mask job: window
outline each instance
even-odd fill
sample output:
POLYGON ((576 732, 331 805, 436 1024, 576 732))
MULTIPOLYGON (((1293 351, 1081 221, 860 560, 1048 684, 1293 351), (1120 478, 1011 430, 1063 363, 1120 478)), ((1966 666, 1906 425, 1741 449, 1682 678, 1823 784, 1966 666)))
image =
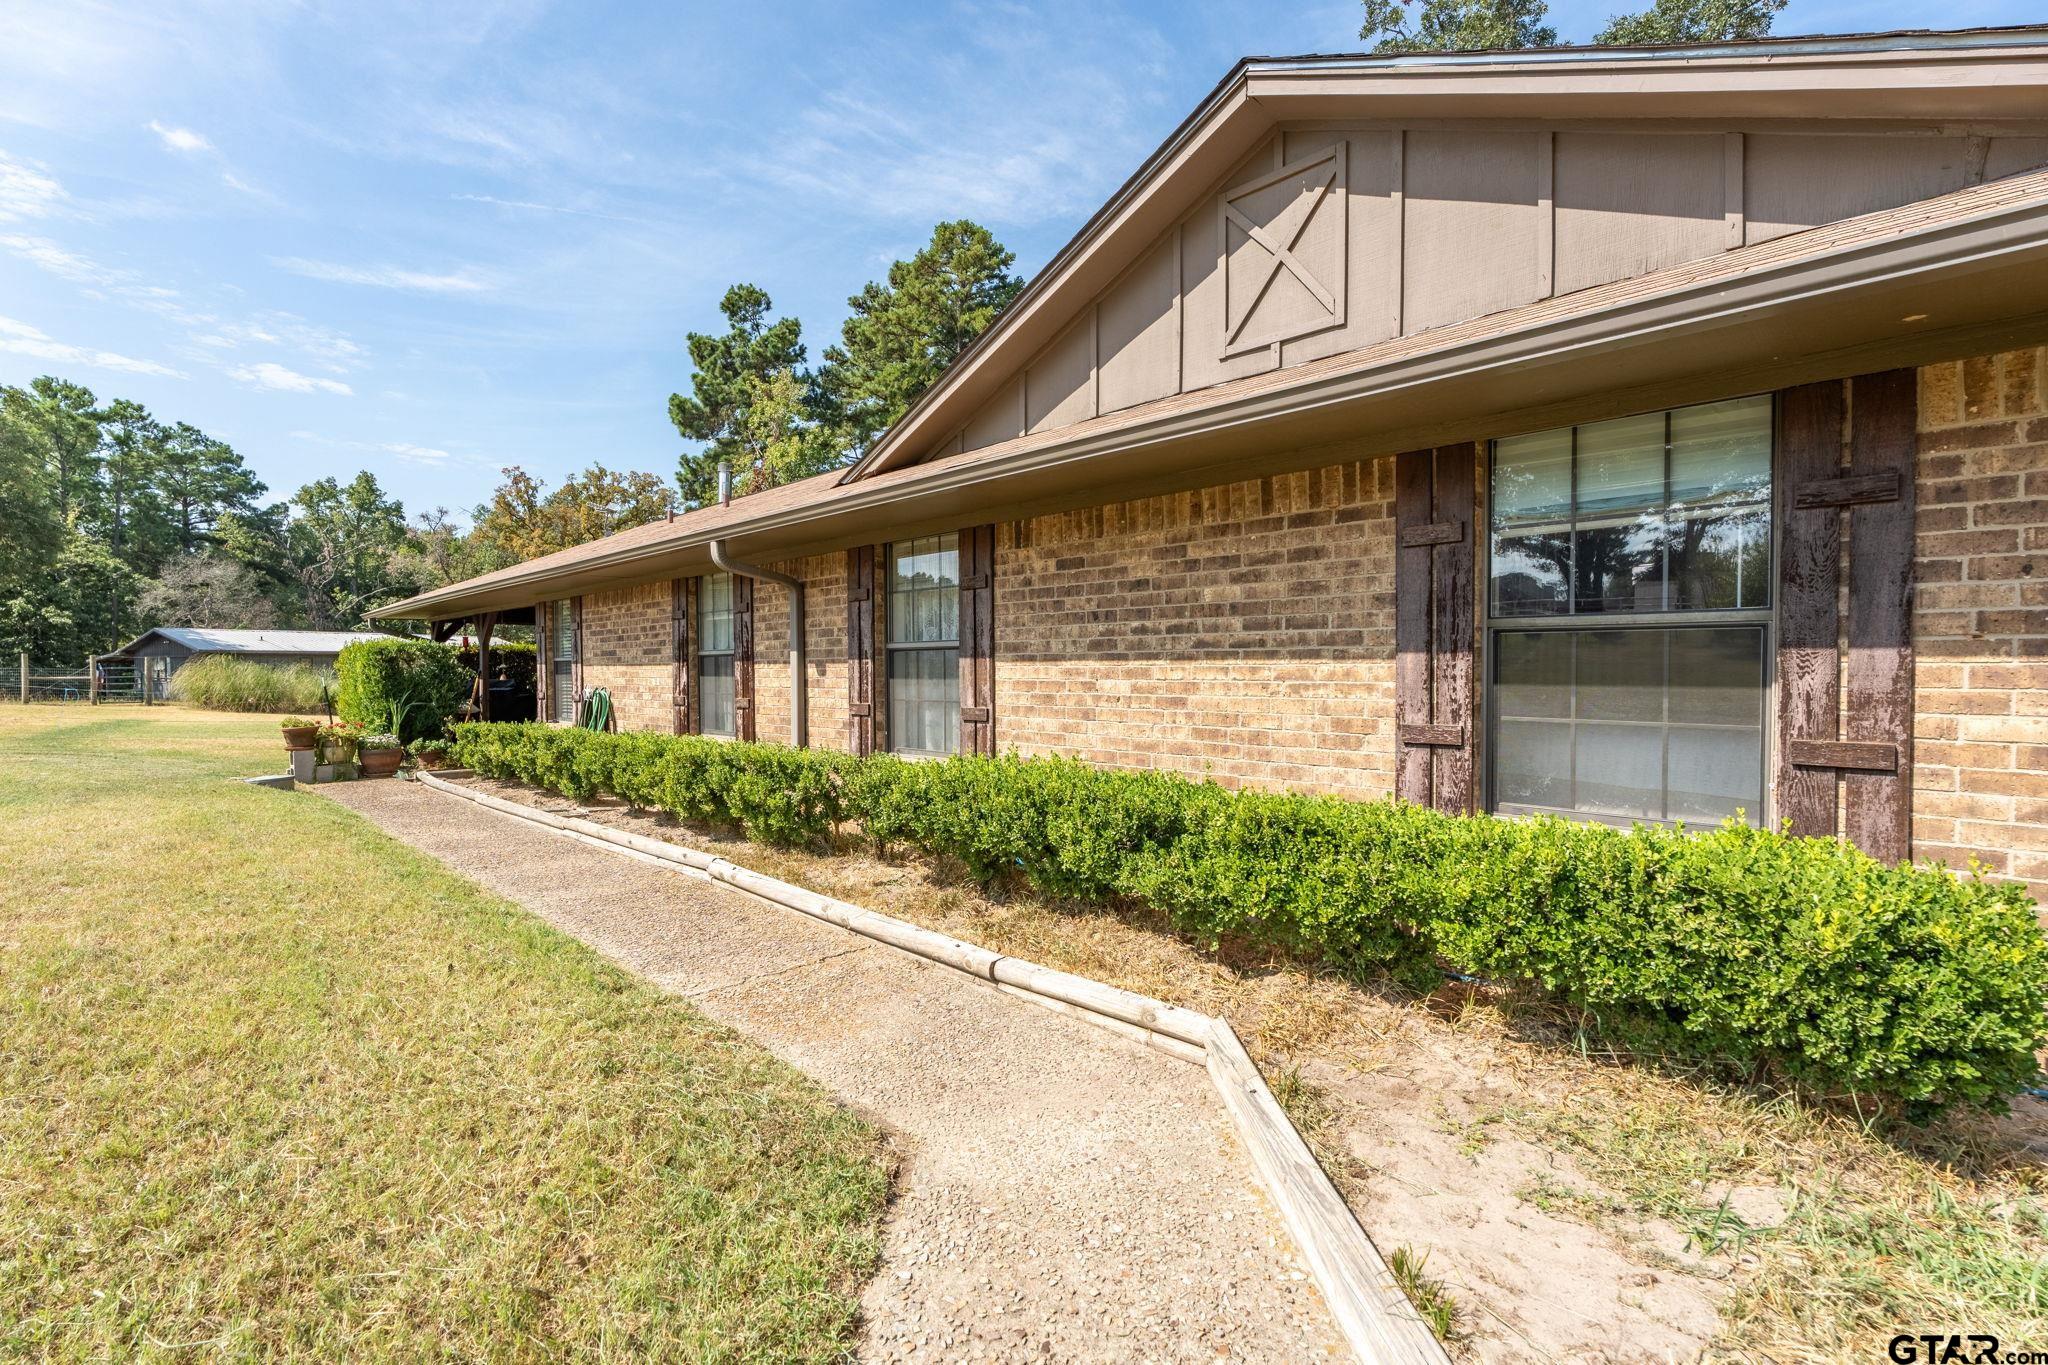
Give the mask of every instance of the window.
POLYGON ((548 618, 550 625, 550 662, 549 695, 553 721, 572 725, 576 719, 575 670, 576 633, 574 599, 563 599, 552 604, 548 618))
POLYGON ((1740 810, 1751 823, 1762 822, 1771 555, 1772 401, 1767 397, 1729 401, 1495 441, 1492 447, 1490 621, 1491 804, 1503 811, 1554 811, 1605 819, 1717 823, 1740 810))
POLYGON ((892 752, 935 755, 955 753, 959 742, 959 579, 957 535, 950 533, 897 543, 888 552, 887 593, 887 739, 892 752))
POLYGON ((703 575, 698 580, 697 619, 697 692, 699 733, 729 737, 736 735, 736 684, 733 615, 733 580, 729 572, 703 575))

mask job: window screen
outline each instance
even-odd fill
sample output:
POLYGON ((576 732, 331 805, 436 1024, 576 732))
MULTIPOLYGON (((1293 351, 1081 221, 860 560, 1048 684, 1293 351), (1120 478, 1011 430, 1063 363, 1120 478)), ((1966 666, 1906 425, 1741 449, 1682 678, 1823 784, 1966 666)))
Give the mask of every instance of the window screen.
POLYGON ((575 694, 575 661, 576 635, 573 599, 563 599, 552 604, 549 614, 550 634, 550 682, 549 691, 552 719, 560 723, 575 723, 578 700, 575 694))
POLYGON ((888 746, 894 752, 914 754, 948 754, 958 751, 960 722, 958 613, 959 609, 958 536, 951 533, 892 544, 888 553, 887 626, 888 746))
POLYGON ((736 734, 736 680, 733 617, 733 579, 727 572, 700 576, 698 583, 697 678, 700 733, 730 737, 736 734))
POLYGON ((1497 440, 1492 446, 1490 612, 1493 804, 1497 809, 1575 813, 1602 819, 1716 823, 1740 811, 1753 824, 1763 820, 1767 636, 1771 577, 1772 401, 1764 396, 1698 406, 1497 440))

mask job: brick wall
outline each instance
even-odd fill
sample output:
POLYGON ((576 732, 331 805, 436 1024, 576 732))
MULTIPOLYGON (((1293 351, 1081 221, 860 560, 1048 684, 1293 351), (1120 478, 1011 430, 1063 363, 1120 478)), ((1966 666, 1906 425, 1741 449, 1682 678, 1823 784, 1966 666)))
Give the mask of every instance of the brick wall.
POLYGON ((1974 857, 1996 873, 2027 881, 2036 898, 2048 897, 2048 350, 2034 349, 1925 367, 1921 370, 1915 610, 1916 682, 1914 821, 1915 854, 1961 867, 1974 857))
MULTIPOLYGON (((846 556, 842 551, 768 566, 797 577, 805 583, 808 728, 811 747, 848 751, 849 747, 846 641, 846 556)), ((757 739, 785 743, 789 740, 788 590, 764 581, 755 588, 755 632, 757 739)))
POLYGON ((1207 773, 1219 781, 1364 796, 1388 792, 1393 777, 1393 603, 1392 460, 1349 460, 1302 474, 1262 479, 1028 520, 999 527, 996 557, 996 717, 999 748, 1072 755, 1103 765, 1207 773))
POLYGON ((667 579, 584 596, 583 646, 584 650, 583 684, 586 689, 606 688, 610 691, 619 728, 668 732, 673 728, 673 676, 671 664, 671 587, 667 579))

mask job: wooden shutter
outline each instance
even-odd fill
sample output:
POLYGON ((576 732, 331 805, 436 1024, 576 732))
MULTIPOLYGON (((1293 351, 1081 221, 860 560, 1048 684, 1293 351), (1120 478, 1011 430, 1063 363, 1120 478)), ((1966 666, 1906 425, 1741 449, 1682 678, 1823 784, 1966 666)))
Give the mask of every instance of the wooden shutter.
POLYGON ((1796 835, 1845 836, 1874 857, 1891 863, 1910 856, 1913 658, 1911 627, 1917 376, 1910 368, 1791 388, 1778 395, 1777 470, 1779 562, 1777 818, 1796 835), (1845 571, 1848 587, 1846 722, 1839 600, 1845 571), (1848 519, 1847 556, 1842 536, 1844 512, 1848 519))
POLYGON ((858 756, 869 756, 874 750, 875 677, 874 644, 875 546, 857 546, 847 550, 847 656, 849 697, 849 751, 858 756))
POLYGON ((581 718, 578 712, 585 693, 584 670, 584 638, 585 598, 580 595, 572 599, 572 715, 571 724, 581 718))
POLYGON ((735 574, 732 578, 732 621, 735 681, 735 738, 752 742, 756 737, 754 657, 754 580, 735 574))
POLYGON ((958 536, 960 574, 959 641, 960 752, 968 754, 994 755, 995 749, 994 683, 995 630, 993 604, 995 526, 987 525, 963 529, 958 536))
POLYGON ((689 663, 689 631, 688 610, 690 579, 676 578, 671 581, 672 721, 672 734, 681 735, 689 732, 689 696, 691 677, 689 663))
POLYGON ((1397 796, 1447 812, 1469 813, 1475 805, 1473 644, 1475 625, 1475 571, 1474 534, 1476 447, 1470 442, 1398 454, 1395 464, 1397 796))
POLYGON ((535 720, 545 723, 553 719, 549 707, 549 684, 552 673, 553 641, 548 625, 550 607, 542 601, 534 606, 534 625, 536 645, 535 692, 535 720))

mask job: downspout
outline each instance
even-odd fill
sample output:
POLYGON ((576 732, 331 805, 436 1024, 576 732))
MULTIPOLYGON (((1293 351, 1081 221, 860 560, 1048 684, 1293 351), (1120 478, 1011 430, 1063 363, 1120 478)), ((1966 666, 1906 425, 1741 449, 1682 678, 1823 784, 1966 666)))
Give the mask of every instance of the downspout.
POLYGON ((727 552, 727 543, 723 538, 711 540, 708 548, 713 563, 723 571, 758 581, 765 580, 785 586, 790 592, 789 631, 792 743, 799 748, 807 746, 807 693, 805 675, 805 636, 804 585, 798 578, 773 570, 731 558, 727 552))

